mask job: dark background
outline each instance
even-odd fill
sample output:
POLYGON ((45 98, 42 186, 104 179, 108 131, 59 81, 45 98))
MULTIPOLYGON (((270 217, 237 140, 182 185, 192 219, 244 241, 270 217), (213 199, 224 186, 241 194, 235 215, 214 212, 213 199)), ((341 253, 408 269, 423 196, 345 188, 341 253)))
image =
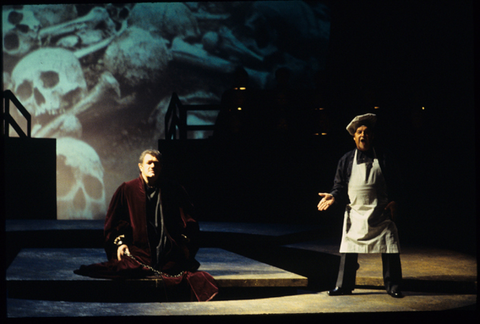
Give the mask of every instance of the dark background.
POLYGON ((338 95, 336 99, 347 98, 342 102, 345 107, 356 107, 355 92, 362 84, 361 79, 366 74, 372 82, 381 107, 391 107, 391 114, 386 114, 384 132, 389 143, 398 150, 402 160, 405 189, 403 213, 399 221, 400 235, 422 243, 436 242, 435 244, 473 249, 476 244, 475 133, 474 84, 473 6, 471 1, 371 1, 364 2, 342 1, 333 3, 329 69, 335 94, 344 93, 345 97, 338 95), (405 121, 411 110, 425 106, 425 123, 421 131, 412 129, 405 121))
MULTIPOLYGON (((343 107, 357 107, 356 92, 362 85, 362 77, 366 75, 372 83, 380 105, 389 109, 378 119, 385 122, 383 130, 387 143, 398 151, 403 168, 404 190, 402 215, 398 223, 405 244, 410 240, 423 243, 430 242, 448 247, 460 247, 474 250, 476 243, 475 128, 474 89, 474 46, 473 1, 341 1, 332 3, 332 23, 329 59, 327 64, 333 87, 332 91, 343 107), (407 121, 412 110, 425 106, 425 124, 419 129, 412 128, 407 121)), ((345 114, 347 121, 353 114, 345 114)))
POLYGON ((227 179, 217 168, 209 174, 212 162, 209 158, 204 165, 197 152, 209 152, 207 147, 202 147, 192 154, 189 166, 183 170, 184 181, 199 209, 201 218, 228 221, 305 223, 320 227, 323 238, 339 237, 344 211, 340 208, 321 213, 315 209, 319 200, 316 192, 328 192, 331 188, 338 159, 355 145, 344 128, 355 115, 373 111, 378 114, 377 145, 389 150, 396 157, 398 177, 401 181, 400 213, 397 222, 402 245, 430 245, 476 252, 476 214, 474 86, 473 6, 471 1, 331 1, 331 35, 325 73, 325 103, 333 127, 327 137, 317 137, 299 142, 267 143, 256 150, 250 147, 247 155, 240 150, 236 151, 238 174, 228 173, 227 179), (216 190, 203 194, 212 182, 216 190))

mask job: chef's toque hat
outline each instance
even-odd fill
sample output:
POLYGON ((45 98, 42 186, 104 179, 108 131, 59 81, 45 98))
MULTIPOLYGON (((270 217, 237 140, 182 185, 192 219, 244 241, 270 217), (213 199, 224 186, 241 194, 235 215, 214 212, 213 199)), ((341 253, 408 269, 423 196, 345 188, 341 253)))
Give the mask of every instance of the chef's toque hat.
POLYGON ((372 128, 376 125, 375 124, 377 118, 375 114, 371 113, 367 113, 365 114, 356 116, 347 126, 346 129, 352 137, 355 133, 357 129, 357 128, 364 125, 372 128))

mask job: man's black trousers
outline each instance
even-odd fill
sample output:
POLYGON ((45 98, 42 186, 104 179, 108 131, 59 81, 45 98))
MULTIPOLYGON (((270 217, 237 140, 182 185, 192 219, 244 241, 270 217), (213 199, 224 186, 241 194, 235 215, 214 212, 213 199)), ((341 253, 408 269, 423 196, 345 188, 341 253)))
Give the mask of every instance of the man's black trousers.
MULTIPOLYGON (((355 287, 356 272, 359 267, 358 262, 358 253, 342 253, 336 286, 344 289, 345 290, 353 290, 355 287)), ((402 275, 400 257, 400 253, 382 253, 383 275, 385 287, 388 292, 393 288, 399 288, 402 279, 402 275)))

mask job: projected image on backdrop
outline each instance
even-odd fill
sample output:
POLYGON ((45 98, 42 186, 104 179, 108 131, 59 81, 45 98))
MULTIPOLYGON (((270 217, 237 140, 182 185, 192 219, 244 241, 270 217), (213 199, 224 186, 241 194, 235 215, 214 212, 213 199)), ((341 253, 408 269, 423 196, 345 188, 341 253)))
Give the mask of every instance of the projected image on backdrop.
MULTIPOLYGON (((16 5, 2 6, 3 64, 4 89, 10 89, 32 116, 32 138, 57 138, 57 219, 104 219, 109 198, 122 182, 138 177, 137 158, 145 148, 157 148, 157 140, 165 138, 164 117, 173 92, 177 93, 182 104, 219 104, 223 93, 231 86, 235 68, 242 67, 249 73, 249 86, 260 90, 273 88, 276 69, 287 67, 291 72, 291 83, 300 88, 312 87, 315 73, 324 69, 330 29, 329 9, 323 2, 281 1, 240 2, 192 2, 117 4, 16 5)), ((217 115, 211 113, 192 116, 196 123, 214 124, 217 115)), ((198 132, 188 135, 196 140, 210 137, 210 132, 198 132)))

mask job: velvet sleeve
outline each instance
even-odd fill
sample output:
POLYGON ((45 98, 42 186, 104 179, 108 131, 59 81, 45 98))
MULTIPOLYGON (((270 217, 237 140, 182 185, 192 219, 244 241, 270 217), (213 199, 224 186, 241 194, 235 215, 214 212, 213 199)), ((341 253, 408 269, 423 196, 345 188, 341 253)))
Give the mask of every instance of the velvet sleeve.
POLYGON ((124 182, 115 192, 112 198, 107 212, 104 229, 104 238, 105 236, 104 246, 108 259, 116 258, 116 254, 117 246, 114 242, 116 238, 123 234, 122 242, 130 246, 132 238, 132 229, 128 212, 127 200, 125 196, 125 189, 126 185, 124 182))

